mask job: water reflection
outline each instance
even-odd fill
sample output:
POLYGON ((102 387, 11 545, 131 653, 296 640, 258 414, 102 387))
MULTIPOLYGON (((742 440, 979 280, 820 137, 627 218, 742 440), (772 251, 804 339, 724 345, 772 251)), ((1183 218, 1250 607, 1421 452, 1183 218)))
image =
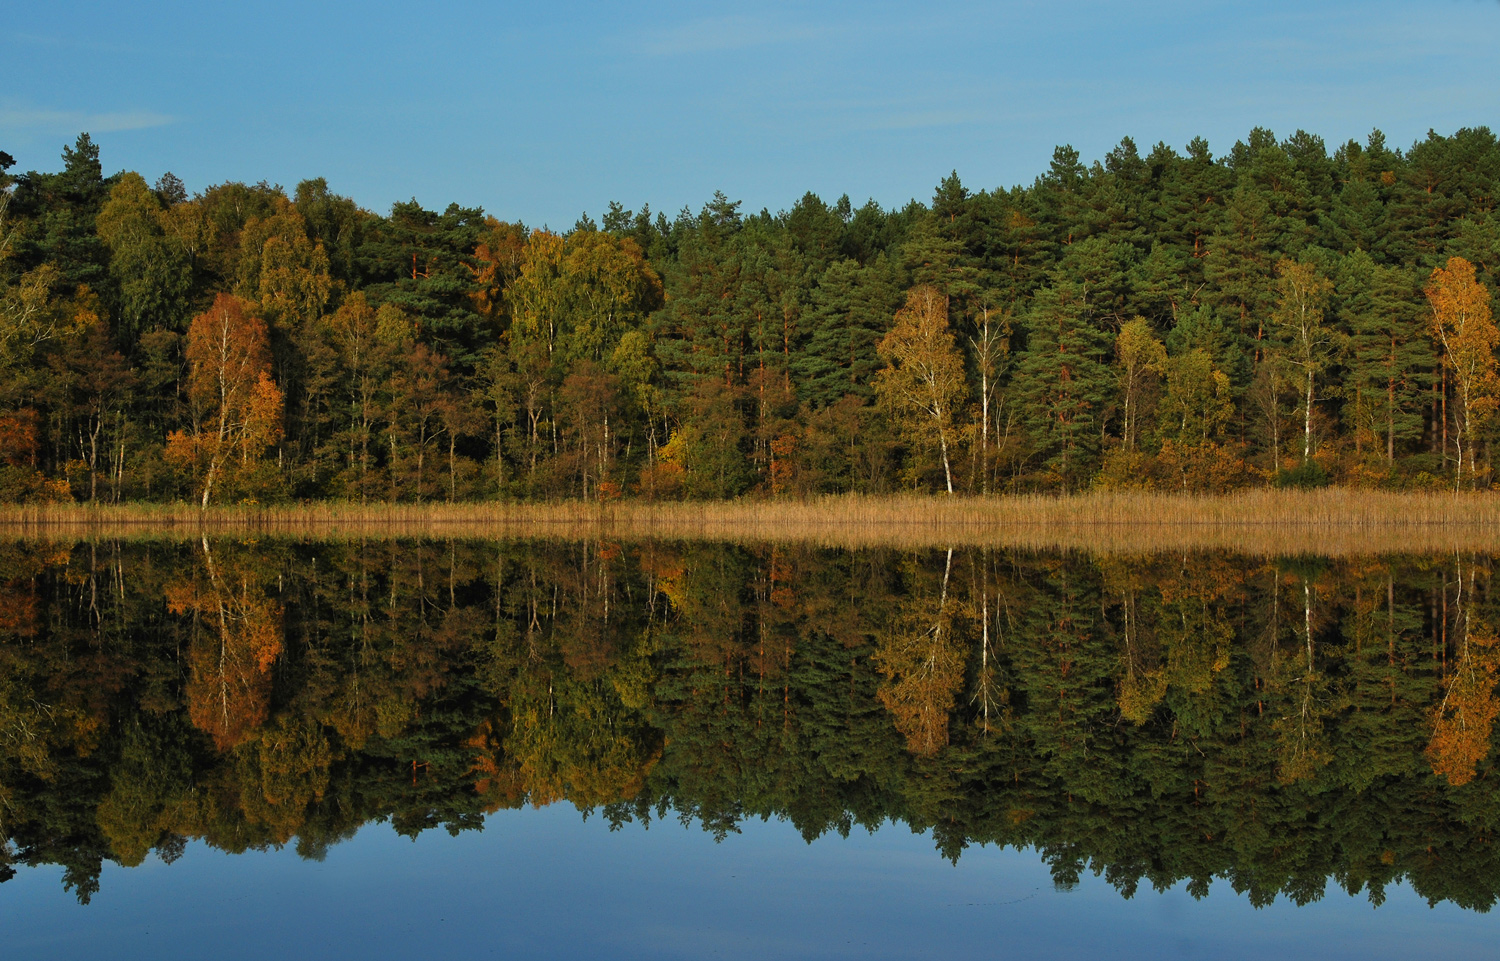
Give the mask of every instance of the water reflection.
POLYGON ((1493 832, 1500 818, 1491 753, 1500 652, 1490 558, 1470 555, 1276 559, 1203 554, 1110 557, 1000 550, 847 552, 809 547, 587 542, 207 541, 0 545, 0 878, 22 865, 59 864, 81 900, 96 892, 102 862, 137 865, 153 850, 170 862, 192 838, 233 853, 287 844, 314 859, 369 821, 388 820, 402 833, 477 828, 487 811, 567 801, 619 823, 681 816, 720 836, 754 815, 785 816, 807 838, 895 819, 932 833, 941 856, 958 859, 968 844, 1036 845, 1060 886, 1096 870, 1123 893, 1185 881, 1197 893, 1221 877, 1255 903, 1316 900, 1329 881, 1379 902, 1386 887, 1403 879, 1427 899, 1486 909, 1500 890, 1493 832))

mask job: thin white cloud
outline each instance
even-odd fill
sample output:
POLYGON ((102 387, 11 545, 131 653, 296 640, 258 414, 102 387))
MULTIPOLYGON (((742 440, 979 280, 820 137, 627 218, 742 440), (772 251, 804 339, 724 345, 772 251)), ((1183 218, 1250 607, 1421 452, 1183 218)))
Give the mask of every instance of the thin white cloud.
POLYGON ((0 108, 0 130, 36 132, 114 132, 146 129, 168 125, 176 121, 175 117, 151 111, 123 111, 91 114, 79 111, 59 111, 0 108))

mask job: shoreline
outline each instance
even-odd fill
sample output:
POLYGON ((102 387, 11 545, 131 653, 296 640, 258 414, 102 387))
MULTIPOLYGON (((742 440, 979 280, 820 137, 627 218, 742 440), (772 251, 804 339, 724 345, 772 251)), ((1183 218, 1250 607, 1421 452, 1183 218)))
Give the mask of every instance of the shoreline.
POLYGON ((189 504, 57 505, 0 505, 0 540, 76 540, 126 537, 175 539, 213 535, 253 535, 326 540, 386 538, 699 540, 750 543, 803 543, 831 547, 1002 547, 1075 550, 1097 553, 1150 553, 1181 550, 1225 550, 1255 554, 1356 554, 1500 550, 1500 493, 1399 493, 1326 488, 1317 490, 1250 491, 1218 496, 1104 492, 1062 496, 831 495, 804 501, 647 502, 643 501, 414 504, 322 502, 298 505, 197 507, 189 504))

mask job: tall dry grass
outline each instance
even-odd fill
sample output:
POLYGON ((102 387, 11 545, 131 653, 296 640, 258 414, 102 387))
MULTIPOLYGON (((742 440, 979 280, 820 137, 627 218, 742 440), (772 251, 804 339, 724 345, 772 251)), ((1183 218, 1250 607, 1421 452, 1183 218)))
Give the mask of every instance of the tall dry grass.
POLYGON ((840 547, 945 547, 994 546, 1118 553, 1219 549, 1251 554, 1345 554, 1500 550, 1500 494, 1396 493, 1324 489, 1308 491, 1255 491, 1217 497, 1122 492, 1053 497, 830 496, 804 501, 742 501, 699 503, 496 503, 433 505, 320 503, 302 506, 196 508, 190 505, 49 505, 0 507, 0 539, 69 539, 123 537, 196 537, 204 534, 329 539, 403 537, 482 538, 592 538, 804 542, 840 547))

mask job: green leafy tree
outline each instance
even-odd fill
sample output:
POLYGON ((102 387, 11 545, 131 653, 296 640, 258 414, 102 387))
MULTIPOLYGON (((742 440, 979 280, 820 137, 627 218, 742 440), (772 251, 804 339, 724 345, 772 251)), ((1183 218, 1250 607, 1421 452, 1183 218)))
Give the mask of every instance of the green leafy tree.
POLYGON ((186 254, 163 226, 165 211, 158 197, 138 174, 125 173, 115 183, 96 220, 98 235, 110 248, 109 271, 119 291, 119 335, 125 343, 132 344, 140 334, 152 329, 181 329, 191 286, 191 264, 186 254))

